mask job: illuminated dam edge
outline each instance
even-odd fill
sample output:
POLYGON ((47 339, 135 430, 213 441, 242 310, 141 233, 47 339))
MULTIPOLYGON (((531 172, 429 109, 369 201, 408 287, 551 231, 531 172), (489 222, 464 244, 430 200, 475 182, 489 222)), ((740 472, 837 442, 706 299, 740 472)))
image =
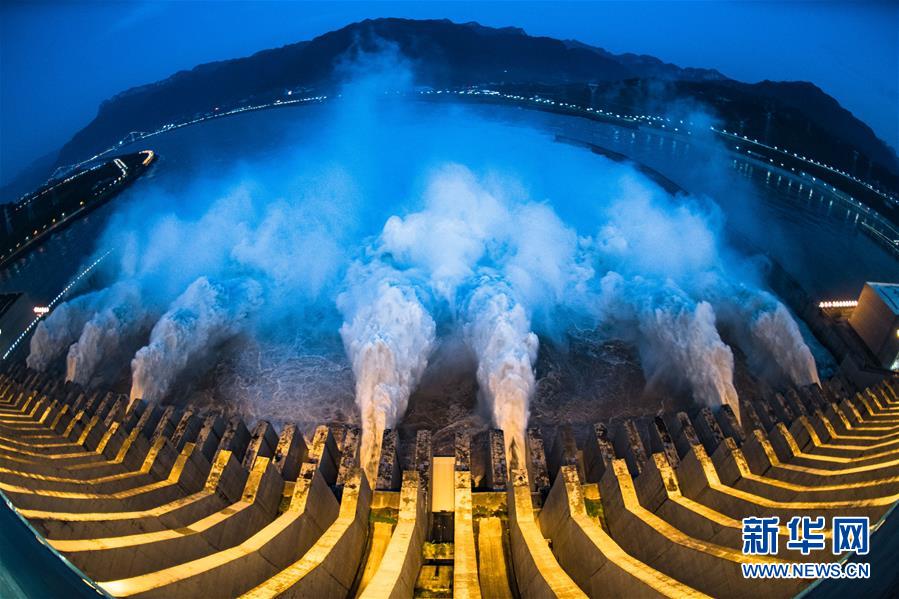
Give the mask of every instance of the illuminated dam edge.
POLYGON ((109 201, 139 178, 157 158, 153 150, 143 150, 134 153, 118 156, 108 161, 79 171, 61 180, 52 180, 34 192, 23 197, 15 202, 3 205, 3 216, 5 228, 0 237, 0 268, 4 268, 71 224, 109 201), (86 175, 101 176, 103 168, 114 170, 115 178, 102 179, 93 186, 87 196, 77 188, 86 175), (33 207, 48 195, 53 198, 51 202, 54 212, 35 215, 34 210, 41 210, 43 206, 33 207), (76 196, 66 199, 66 194, 76 196), (101 187, 96 187, 101 183, 106 183, 101 187), (130 167, 125 161, 132 162, 130 167))
MULTIPOLYGON (((398 596, 488 597, 667 596, 794 596, 811 580, 743 579, 740 563, 829 562, 848 558, 825 551, 804 555, 780 543, 777 556, 743 556, 740 519, 749 515, 867 516, 872 524, 872 547, 879 547, 883 518, 899 498, 899 377, 854 393, 836 379, 741 403, 742 426, 728 406, 597 423, 588 441, 578 446, 568 427, 560 427, 556 438, 544 439, 537 428, 528 429, 525 450, 508 462, 501 431, 493 429, 475 437, 459 432, 451 455, 433 455, 427 430, 404 446, 392 429, 384 432, 376 477, 370 485, 359 464, 360 430, 342 425, 321 425, 308 440, 292 425, 277 431, 270 424, 146 403, 104 391, 89 392, 16 364, 0 377, 0 490, 47 543, 112 596, 167 597, 219 597, 398 596)), ((25 577, 38 572, 10 572, 25 577)))

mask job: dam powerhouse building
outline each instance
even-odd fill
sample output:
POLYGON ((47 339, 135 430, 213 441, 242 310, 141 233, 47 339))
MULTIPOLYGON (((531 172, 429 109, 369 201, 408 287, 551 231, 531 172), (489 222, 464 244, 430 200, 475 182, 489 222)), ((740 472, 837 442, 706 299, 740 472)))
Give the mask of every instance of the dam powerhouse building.
POLYGON ((870 351, 878 365, 895 371, 899 370, 899 284, 877 283, 867 283, 862 290, 858 303, 848 321, 870 351))

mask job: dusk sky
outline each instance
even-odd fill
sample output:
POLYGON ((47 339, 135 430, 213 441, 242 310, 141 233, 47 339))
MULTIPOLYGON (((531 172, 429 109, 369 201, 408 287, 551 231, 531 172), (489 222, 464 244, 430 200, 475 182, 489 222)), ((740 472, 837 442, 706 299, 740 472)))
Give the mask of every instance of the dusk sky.
POLYGON ((811 80, 872 127, 879 137, 899 148, 899 4, 892 2, 638 2, 302 2, 45 2, 0 0, 0 184, 5 184, 33 160, 58 148, 93 118, 101 101, 130 87, 162 79, 175 72, 205 62, 244 56, 260 50, 303 40, 369 17, 448 18, 456 22, 476 21, 489 26, 518 26, 533 34, 575 39, 617 52, 646 53, 681 66, 714 67, 729 77, 748 82, 764 80, 811 80))

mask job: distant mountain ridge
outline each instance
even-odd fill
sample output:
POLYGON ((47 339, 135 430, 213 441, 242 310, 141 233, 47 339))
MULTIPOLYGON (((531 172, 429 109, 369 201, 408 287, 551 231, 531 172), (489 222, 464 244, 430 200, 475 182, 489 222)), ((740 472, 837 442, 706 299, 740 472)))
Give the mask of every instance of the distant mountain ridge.
POLYGON ((632 53, 614 54, 602 49, 574 40, 564 40, 565 45, 574 48, 583 48, 596 53, 602 56, 606 56, 635 71, 635 76, 690 80, 723 80, 727 78, 715 69, 708 69, 687 67, 683 68, 670 63, 666 63, 655 57, 648 55, 640 55, 632 53))
POLYGON ((600 87, 604 99, 613 96, 623 105, 638 107, 649 101, 666 101, 668 96, 654 97, 655 83, 660 81, 670 98, 683 97, 709 105, 729 129, 810 155, 893 189, 899 189, 899 162, 894 151, 876 136, 872 130, 820 89, 806 82, 769 82, 750 84, 733 81, 714 69, 682 68, 650 56, 631 54, 618 55, 583 43, 529 35, 517 27, 493 28, 473 23, 457 24, 447 20, 413 20, 386 18, 358 22, 309 40, 262 51, 247 57, 209 63, 173 75, 160 81, 127 90, 102 103, 94 120, 72 138, 59 152, 58 166, 77 162, 116 143, 131 131, 148 131, 219 107, 280 97, 287 89, 331 89, 337 82, 335 70, 350 50, 376 51, 385 41, 396 46, 415 68, 416 83, 428 86, 499 85, 539 84, 545 88, 600 87), (772 135, 772 121, 777 125, 772 135))

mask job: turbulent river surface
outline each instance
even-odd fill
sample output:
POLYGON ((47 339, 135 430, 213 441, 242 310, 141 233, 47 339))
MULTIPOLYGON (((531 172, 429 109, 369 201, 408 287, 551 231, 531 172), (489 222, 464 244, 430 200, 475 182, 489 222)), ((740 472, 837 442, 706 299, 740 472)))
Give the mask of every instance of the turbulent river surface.
MULTIPOLYGON (((772 256, 816 299, 853 299, 866 280, 898 280, 899 261, 861 231, 854 211, 809 182, 730 154, 710 140, 691 140, 511 106, 343 101, 253 112, 174 130, 122 148, 123 152, 148 148, 160 155, 157 165, 131 188, 0 273, 0 292, 25 292, 28 307, 48 302, 93 259, 111 249, 103 264, 67 295, 68 321, 41 333, 47 368, 157 400, 198 402, 276 422, 377 421, 377 427, 432 428, 441 447, 456 427, 481 428, 491 421, 516 430, 529 413, 531 424, 577 423, 655 411, 659 408, 753 392, 764 370, 764 327, 781 318, 751 270, 752 258, 732 249, 726 230, 772 256), (689 192, 690 197, 665 195, 633 168, 556 139, 560 136, 601 146, 653 168, 689 192), (766 315, 751 332, 727 321, 750 303, 766 315), (716 371, 666 375, 708 355, 724 364, 716 371), (702 339, 706 298, 716 311, 722 338, 702 339), (751 299, 729 305, 725 298, 733 288, 751 299)), ((4 352, 29 322, 22 309, 3 318, 0 345, 4 352)), ((811 343, 819 367, 828 359, 811 343)), ((27 338, 15 355, 29 355, 27 338)))

